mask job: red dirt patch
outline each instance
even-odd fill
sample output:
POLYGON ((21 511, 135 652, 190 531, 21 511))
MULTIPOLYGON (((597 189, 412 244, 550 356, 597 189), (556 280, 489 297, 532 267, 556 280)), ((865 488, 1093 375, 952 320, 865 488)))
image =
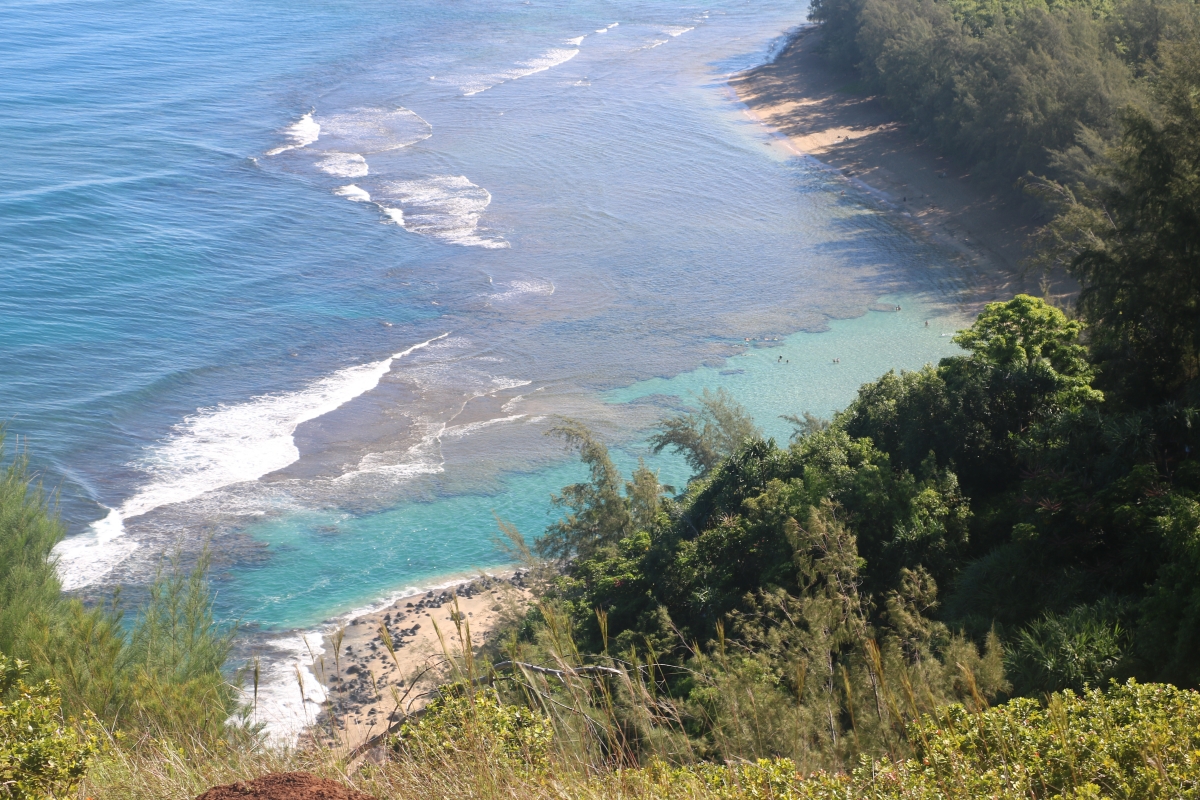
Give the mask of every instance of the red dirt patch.
POLYGON ((264 775, 254 780, 210 788, 195 800, 375 800, 368 795, 354 790, 334 781, 320 778, 306 772, 291 772, 264 775))

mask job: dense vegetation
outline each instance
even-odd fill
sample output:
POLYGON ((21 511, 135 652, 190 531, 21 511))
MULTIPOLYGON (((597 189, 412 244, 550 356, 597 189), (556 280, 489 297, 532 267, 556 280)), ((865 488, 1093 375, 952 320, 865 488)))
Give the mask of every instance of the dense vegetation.
MULTIPOLYGON (((1200 441, 1200 123, 1200 48, 1164 33, 1141 48, 1145 104, 1106 113, 1115 133, 1074 185, 1042 183, 1062 200, 1060 216, 1046 229, 1047 255, 1067 266, 1083 285, 1076 308, 1064 310, 1027 295, 991 305, 955 339, 965 352, 915 372, 891 373, 861 388, 855 401, 831 421, 795 416, 796 434, 786 447, 762 439, 730 396, 705 394, 694 413, 665 420, 651 444, 682 453, 697 473, 681 495, 666 496, 643 466, 627 484, 598 440, 569 420, 558 429, 591 469, 590 481, 566 489, 558 501, 570 512, 533 547, 562 570, 507 648, 510 659, 649 666, 648 691, 660 693, 661 719, 649 722, 633 697, 611 701, 623 744, 681 758, 790 757, 804 768, 848 768, 860 754, 894 758, 915 752, 912 723, 955 701, 978 711, 994 702, 1134 678, 1195 688, 1200 682, 1200 441)), ((1034 5, 988 11, 1049 19, 1060 12, 1034 5)), ((1180 21, 1191 9, 1159 4, 1149 9, 1180 21)), ((915 28, 889 24, 897 37, 915 28)))
MULTIPOLYGON (((137 733, 183 730, 214 736, 222 733, 236 706, 236 693, 221 671, 230 652, 231 631, 220 629, 212 618, 203 562, 190 572, 168 565, 151 588, 148 600, 131 621, 125 619, 117 599, 90 607, 63 594, 51 556, 64 531, 41 489, 31 481, 25 457, 19 453, 0 472, 0 655, 23 660, 35 684, 51 681, 67 718, 96 718, 109 730, 137 733)), ((9 691, 0 692, 0 703, 9 691)))
POLYGON ((579 453, 590 475, 554 498, 565 515, 531 545, 505 530, 541 578, 536 602, 483 654, 446 654, 454 683, 391 740, 388 760, 348 772, 344 749, 280 750, 237 723, 236 691, 224 674, 232 634, 213 623, 203 571, 168 565, 133 619, 123 619, 118 601, 90 606, 63 595, 49 557, 63 530, 19 455, 0 474, 0 797, 63 797, 77 781, 94 798, 188 798, 210 785, 273 769, 307 768, 341 777, 378 796, 501 797, 1194 797, 1200 790, 1200 477, 1200 68, 1196 5, 1185 0, 1067 3, 949 0, 822 0, 813 6, 834 54, 851 59, 929 134, 1001 175, 1052 174, 1031 182, 1059 211, 1044 232, 1042 258, 1069 269, 1083 288, 1073 309, 1025 295, 990 305, 956 340, 963 353, 913 372, 890 373, 862 387, 849 407, 828 421, 797 410, 791 442, 766 441, 731 395, 705 392, 692 412, 664 419, 649 444, 681 454, 695 473, 688 486, 669 490, 644 463, 626 480, 586 426, 564 419, 551 431, 579 453))
POLYGON ((1159 72, 1163 50, 1194 50, 1200 40, 1200 11, 1194 0, 812 0, 810 17, 821 23, 829 56, 841 64, 857 67, 865 83, 882 94, 918 134, 961 156, 978 170, 1009 183, 1030 173, 1076 181, 1120 134, 1124 114, 1140 114, 1154 108, 1145 86, 1159 72))

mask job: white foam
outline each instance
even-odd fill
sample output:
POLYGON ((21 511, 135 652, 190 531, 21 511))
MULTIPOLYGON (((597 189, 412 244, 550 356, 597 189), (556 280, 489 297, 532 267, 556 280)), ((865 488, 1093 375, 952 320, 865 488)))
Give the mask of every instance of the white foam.
POLYGON ((366 454, 360 461, 356 468, 339 476, 334 481, 340 483, 352 481, 364 475, 382 475, 393 480, 405 480, 419 475, 438 474, 444 470, 440 449, 441 437, 446 428, 445 423, 428 423, 425 427, 425 431, 419 441, 405 450, 366 454))
POLYGON ((320 125, 322 149, 351 153, 371 154, 391 151, 407 147, 430 137, 433 130, 431 125, 416 113, 406 108, 357 107, 331 115, 318 115, 317 120, 320 125))
POLYGON ((478 431, 495 425, 519 421, 526 418, 527 414, 516 414, 504 417, 500 417, 449 427, 442 433, 443 437, 462 438, 478 431))
POLYGON ((366 191, 354 184, 350 184, 333 190, 335 194, 356 202, 371 202, 371 195, 366 191))
POLYGON ((694 30, 694 26, 690 27, 676 26, 668 26, 663 28, 663 32, 673 37, 677 37, 689 31, 694 30))
POLYGON ((295 149, 302 148, 317 141, 321 132, 321 125, 314 120, 313 112, 309 111, 282 132, 291 139, 291 143, 268 151, 266 155, 271 156, 295 149))
POLYGON ((503 285, 508 287, 507 291, 497 293, 491 297, 491 301, 506 301, 514 299, 520 296, 529 294, 549 296, 555 293, 555 285, 548 280, 519 280, 510 282, 503 285))
POLYGON ((577 47, 581 45, 583 41, 586 37, 586 35, 582 35, 571 39, 565 40, 565 43, 577 47))
POLYGON ((481 237, 477 231, 480 218, 492 200, 490 193, 463 176, 432 176, 427 178, 384 183, 373 195, 375 201, 391 219, 408 231, 457 244, 495 249, 508 247, 509 243, 500 238, 481 237))
POLYGON ((242 701, 254 709, 251 721, 264 723, 269 740, 281 746, 294 746, 303 729, 315 722, 327 697, 325 689, 319 679, 315 664, 325 652, 323 645, 324 632, 317 631, 305 633, 301 632, 272 643, 286 653, 281 657, 264 662, 261 668, 256 701, 252 684, 242 688, 242 701))
POLYGON ((554 48, 531 60, 517 63, 516 68, 504 72, 472 76, 466 79, 461 87, 465 96, 472 96, 501 84, 542 72, 564 63, 575 57, 580 51, 574 48, 554 48))
POLYGON ((63 541, 54 549, 64 590, 76 589, 96 582, 122 561, 138 546, 125 538, 124 521, 158 508, 192 500, 222 487, 253 480, 290 465, 301 456, 292 436, 300 424, 324 415, 375 387, 396 361, 447 336, 448 332, 376 362, 345 368, 296 392, 260 396, 236 405, 202 409, 175 426, 172 434, 152 448, 138 465, 151 479, 86 533, 63 541))
POLYGON ((362 155, 355 153, 346 153, 334 151, 330 151, 317 162, 318 168, 327 173, 338 177, 355 178, 368 176, 368 164, 362 155))

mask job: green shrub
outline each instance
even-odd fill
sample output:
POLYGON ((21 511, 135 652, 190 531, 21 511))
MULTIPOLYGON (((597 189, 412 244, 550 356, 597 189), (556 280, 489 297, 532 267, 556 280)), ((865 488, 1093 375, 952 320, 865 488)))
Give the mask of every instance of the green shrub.
POLYGON ((402 753, 450 756, 462 753, 473 757, 541 770, 547 766, 553 731, 549 719, 527 708, 502 703, 491 691, 454 692, 454 687, 446 687, 440 696, 430 702, 419 720, 402 726, 393 742, 393 748, 402 753))
POLYGON ((1017 694, 1033 696, 1069 688, 1078 691, 1101 685, 1119 670, 1128 648, 1128 635, 1114 615, 1115 610, 1101 604, 1095 607, 1083 606, 1063 615, 1049 613, 1025 627, 1013 638, 1005 655, 1005 671, 1017 694))
POLYGON ((60 698, 53 682, 45 681, 31 685, 24 681, 29 665, 0 654, 0 797, 15 800, 41 800, 68 796, 80 782, 98 749, 98 726, 90 716, 82 723, 63 718, 60 698))
POLYGON ((1165 684, 1139 684, 1133 680, 1105 691, 1095 689, 1079 695, 1069 691, 1053 695, 1046 707, 1031 699, 1020 698, 978 715, 954 705, 916 725, 916 736, 921 742, 919 761, 908 763, 909 779, 927 787, 951 787, 968 797, 1114 797, 1127 798, 1194 797, 1200 795, 1200 694, 1165 684))
POLYGON ((670 783, 689 784, 699 794, 725 799, 830 800, 849 797, 858 800, 914 800, 996 798, 1127 798, 1141 800, 1199 797, 1200 788, 1200 694, 1164 684, 1129 683, 1078 695, 1069 691, 1053 695, 1046 706, 1025 697, 976 714, 959 705, 945 707, 912 726, 911 739, 918 743, 916 759, 893 763, 866 760, 849 775, 826 772, 802 775, 791 760, 778 759, 727 765, 704 764, 676 769, 651 764, 647 777, 666 772, 670 783))

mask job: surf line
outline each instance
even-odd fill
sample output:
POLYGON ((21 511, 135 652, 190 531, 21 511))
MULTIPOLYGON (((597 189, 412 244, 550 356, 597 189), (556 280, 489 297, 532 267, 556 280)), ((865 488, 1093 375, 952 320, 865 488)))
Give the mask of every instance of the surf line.
POLYGON ((60 541, 53 553, 63 590, 74 590, 96 583, 136 551, 139 544, 126 536, 125 522, 161 507, 182 503, 230 485, 251 481, 290 465, 301 457, 293 436, 300 424, 321 417, 375 388, 394 362, 451 335, 449 331, 375 362, 344 368, 295 392, 258 396, 239 404, 200 410, 174 427, 172 435, 149 451, 143 463, 152 478, 118 508, 107 509, 107 515, 93 523, 86 533, 60 541))

